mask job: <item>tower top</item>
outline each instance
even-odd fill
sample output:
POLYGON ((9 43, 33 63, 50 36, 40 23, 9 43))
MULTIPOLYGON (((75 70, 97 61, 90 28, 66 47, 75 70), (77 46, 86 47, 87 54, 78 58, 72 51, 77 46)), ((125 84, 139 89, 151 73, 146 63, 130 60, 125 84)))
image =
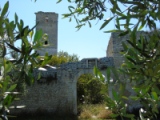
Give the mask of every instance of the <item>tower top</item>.
POLYGON ((54 12, 47 12, 39 11, 34 14, 52 14, 53 15, 54 14, 58 16, 58 14, 54 12))

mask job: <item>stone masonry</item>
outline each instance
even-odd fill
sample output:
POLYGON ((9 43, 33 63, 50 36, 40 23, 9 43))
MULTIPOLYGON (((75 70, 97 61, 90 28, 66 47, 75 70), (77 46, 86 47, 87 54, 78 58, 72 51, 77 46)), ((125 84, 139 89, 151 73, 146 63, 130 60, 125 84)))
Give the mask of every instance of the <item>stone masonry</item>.
POLYGON ((43 111, 43 113, 62 114, 76 115, 77 113, 77 79, 83 74, 89 73, 93 74, 93 70, 94 66, 97 66, 105 76, 106 68, 114 66, 113 59, 112 57, 105 57, 100 59, 94 58, 82 59, 81 61, 77 62, 73 62, 60 65, 60 67, 56 68, 52 66, 45 66, 44 68, 40 68, 34 71, 35 79, 39 74, 41 75, 40 79, 35 82, 32 86, 27 88, 27 94, 22 96, 20 101, 15 101, 11 107, 11 113, 18 113, 29 112, 33 113, 41 111, 43 111))
MULTIPOLYGON (((127 42, 125 41, 129 39, 129 34, 128 34, 124 36, 119 36, 120 33, 117 32, 113 33, 112 33, 110 38, 106 52, 107 57, 113 57, 115 67, 114 65, 115 68, 121 67, 120 66, 123 62, 124 58, 123 57, 120 53, 122 50, 123 52, 122 42, 127 42)), ((130 100, 125 102, 128 104, 128 110, 130 111, 134 108, 139 108, 141 106, 139 102, 140 101, 134 101, 130 100)), ((128 82, 126 85, 126 90, 124 94, 124 95, 128 97, 134 95, 135 95, 135 94, 132 89, 132 85, 128 82)), ((142 35, 146 37, 147 39, 148 35, 148 32, 140 31, 139 30, 136 34, 137 39, 138 38, 142 35)), ((112 96, 111 92, 112 90, 113 89, 114 89, 118 91, 118 89, 119 85, 114 85, 116 86, 109 86, 109 93, 111 98, 112 96)), ((122 83, 125 82, 126 82, 122 75, 121 77, 120 75, 120 79, 122 83)))
MULTIPOLYGON (((93 75, 93 70, 94 66, 97 66, 102 73, 102 74, 106 75, 106 69, 109 67, 116 67, 118 68, 123 61, 123 57, 118 53, 122 50, 122 46, 120 42, 128 40, 128 36, 119 37, 119 33, 112 33, 108 44, 107 51, 106 50, 107 57, 101 58, 94 58, 82 59, 82 60, 78 62, 74 62, 63 64, 56 68, 52 66, 46 66, 43 68, 36 69, 33 74, 35 75, 36 82, 30 87, 27 88, 27 92, 26 95, 22 95, 20 101, 16 101, 12 104, 11 109, 11 113, 30 112, 32 113, 41 111, 45 113, 61 114, 69 114, 76 115, 77 113, 77 80, 81 74, 92 73, 93 75), (38 79, 39 74, 40 75, 40 79, 38 79)), ((36 14, 36 22, 39 22, 37 26, 36 30, 42 29, 44 33, 48 34, 48 41, 41 41, 45 43, 44 44, 40 49, 37 49, 37 51, 42 57, 47 51, 49 55, 52 55, 57 53, 57 21, 58 15, 55 13, 49 13, 39 12, 37 13, 36 14)), ((133 93, 128 84, 127 89, 128 89, 127 94, 129 93, 129 95, 133 93)), ((136 36, 140 36, 141 34, 145 35, 148 33, 142 32, 138 32, 136 36)), ((110 86, 109 91, 110 96, 112 96, 111 94, 113 86, 110 86)), ((113 80, 115 80, 114 76, 112 76, 113 80)), ((132 105, 136 105, 136 102, 135 104, 132 105)))
POLYGON ((42 11, 35 13, 36 15, 36 21, 37 25, 36 27, 36 31, 41 30, 42 30, 44 35, 45 33, 48 37, 48 39, 44 39, 40 40, 42 41, 42 45, 39 49, 35 50, 39 53, 40 56, 44 56, 46 52, 47 53, 50 55, 54 55, 57 54, 58 46, 57 48, 58 44, 58 14, 53 12, 43 12, 42 11))
MULTIPOLYGON (((81 61, 77 62, 72 62, 60 65, 58 68, 56 68, 52 66, 45 66, 44 68, 40 68, 34 71, 35 79, 37 79, 37 76, 41 75, 40 79, 35 82, 32 86, 27 88, 27 94, 22 96, 20 101, 15 101, 11 107, 11 113, 31 112, 32 113, 43 111, 44 113, 63 114, 77 115, 77 80, 81 74, 92 73, 93 75, 93 70, 94 66, 97 66, 104 76, 108 67, 119 67, 122 62, 123 62, 123 58, 119 53, 122 49, 121 42, 127 40, 128 36, 119 37, 119 33, 112 33, 111 36, 108 46, 107 51, 107 57, 101 58, 94 58, 82 59, 81 61)), ((129 84, 128 83, 126 94, 127 96, 134 94, 129 84)), ((116 88, 119 86, 109 86, 109 94, 112 98, 111 92, 112 94, 112 88, 116 88)), ((137 102, 133 104, 131 100, 131 102, 132 106, 137 107, 140 105, 137 102)), ((142 34, 146 35, 146 33, 144 32, 138 32, 136 36, 140 36, 142 34)), ((113 80, 116 79, 112 75, 113 80)))
MULTIPOLYGON (((41 76, 39 80, 35 82, 32 86, 27 88, 27 92, 26 95, 20 96, 20 101, 15 101, 11 107, 11 113, 18 113, 29 112, 33 113, 37 112, 42 111, 46 113, 59 114, 69 114, 76 115, 77 113, 77 80, 80 75, 87 73, 92 73, 93 75, 93 67, 96 66, 104 73, 107 72, 104 70, 108 67, 114 66, 113 57, 105 57, 100 59, 94 58, 90 58, 81 60, 80 62, 68 63, 60 65, 60 67, 56 68, 52 66, 45 66, 44 68, 40 68, 34 71, 35 78, 36 80, 39 75, 41 76)), ((46 52, 47 54, 52 55, 57 54, 57 43, 58 20, 58 16, 56 13, 48 12, 40 12, 36 13, 36 21, 37 25, 36 27, 36 31, 42 29, 43 33, 47 34, 48 36, 48 40, 41 40, 43 46, 36 50, 39 54, 40 56, 44 56, 46 52)))
MULTIPOLYGON (((123 61, 123 56, 119 53, 123 50, 122 43, 123 42, 124 42, 129 39, 129 35, 128 34, 124 36, 119 36, 120 33, 116 32, 115 32, 113 33, 112 33, 107 47, 106 54, 107 57, 113 57, 114 59, 114 63, 116 68, 117 67, 121 65, 123 61)), ((146 38, 148 33, 143 31, 140 31, 136 33, 137 38, 141 37, 139 36, 141 35, 146 36, 146 38)))

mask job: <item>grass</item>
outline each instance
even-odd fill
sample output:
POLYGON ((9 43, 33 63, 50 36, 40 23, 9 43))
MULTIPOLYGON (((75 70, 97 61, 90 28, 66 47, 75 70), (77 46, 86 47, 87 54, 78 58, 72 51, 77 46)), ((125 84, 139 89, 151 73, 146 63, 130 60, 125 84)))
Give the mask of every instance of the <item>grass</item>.
POLYGON ((108 119, 112 118, 109 116, 111 115, 111 111, 105 109, 106 106, 103 104, 82 104, 84 105, 79 105, 78 109, 79 113, 78 119, 95 119, 97 120, 108 119))

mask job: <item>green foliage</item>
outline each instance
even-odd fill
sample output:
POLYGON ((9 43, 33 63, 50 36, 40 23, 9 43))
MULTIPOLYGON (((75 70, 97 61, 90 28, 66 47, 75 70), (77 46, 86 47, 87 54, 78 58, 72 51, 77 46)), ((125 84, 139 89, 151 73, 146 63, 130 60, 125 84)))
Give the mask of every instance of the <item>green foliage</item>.
MULTIPOLYGON (((159 112, 158 108, 160 104, 159 102, 160 90, 160 78, 159 74, 160 70, 159 63, 160 59, 159 42, 159 30, 157 30, 157 25, 160 19, 160 8, 159 10, 160 1, 156 0, 108 0, 110 1, 102 0, 77 0, 73 2, 69 1, 74 4, 68 7, 69 13, 62 15, 66 18, 72 19, 72 17, 76 19, 77 25, 76 27, 79 29, 84 25, 92 20, 98 19, 100 20, 104 20, 100 29, 104 29, 112 20, 115 20, 115 25, 116 29, 107 31, 105 31, 106 33, 111 32, 119 32, 121 37, 129 33, 129 38, 126 43, 121 43, 124 49, 123 55, 125 60, 120 69, 115 70, 113 74, 117 76, 115 84, 121 86, 112 90, 112 94, 113 98, 107 98, 107 104, 110 109, 114 111, 113 117, 121 119, 126 118, 135 119, 136 116, 131 115, 126 112, 127 110, 125 107, 125 100, 132 100, 134 101, 139 100, 144 110, 140 109, 139 112, 139 119, 158 119, 159 112), (148 38, 141 35, 139 39, 136 36, 137 31, 142 30, 146 25, 152 32, 148 33, 148 38), (125 85, 129 83, 131 85, 131 89, 135 92, 135 96, 123 96, 126 89, 125 85), (103 18, 104 14, 106 14, 106 9, 110 9, 110 12, 114 15, 107 19, 103 18), (120 76, 116 73, 120 72, 120 76), (124 7, 119 8, 120 5, 124 7), (113 7, 109 7, 109 3, 111 6, 113 7)), ((107 69, 107 79, 109 80, 111 73, 109 71, 113 69, 107 69)), ((101 76, 101 73, 95 68, 96 76, 101 76)), ((113 83, 108 82, 109 85, 113 85, 113 83)), ((103 81, 105 79, 99 78, 103 81)), ((57 1, 61 2, 62 0, 57 1)))
MULTIPOLYGON (((109 87, 113 87, 111 91, 112 91, 111 96, 110 96, 109 92, 105 98, 105 102, 107 107, 107 109, 112 111, 111 117, 118 119, 134 119, 134 114, 128 113, 128 106, 125 102, 128 100, 128 96, 124 96, 126 95, 124 94, 126 90, 126 85, 125 81, 120 81, 119 73, 118 73, 117 69, 113 68, 109 68, 106 70, 107 80, 107 84, 109 87), (110 83, 111 78, 111 74, 114 74, 116 81, 115 80, 111 82, 110 83)), ((95 67, 94 70, 94 72, 96 76, 101 82, 105 82, 106 83, 104 80, 104 78, 100 77, 102 73, 98 70, 99 69, 95 67)))
POLYGON ((155 119, 157 119, 157 114, 159 114, 159 112, 158 108, 160 104, 158 96, 160 95, 160 84, 159 86, 160 80, 159 82, 160 77, 159 75, 160 69, 159 65, 160 57, 159 58, 160 53, 159 49, 160 45, 159 40, 159 33, 156 31, 152 31, 148 36, 148 40, 146 37, 142 36, 140 38, 135 41, 131 40, 128 41, 128 44, 130 44, 130 47, 125 44, 123 45, 128 46, 123 49, 126 49, 124 53, 123 54, 125 58, 125 63, 122 64, 122 66, 121 71, 127 75, 130 82, 136 84, 131 87, 133 88, 136 95, 137 96, 130 97, 134 100, 140 100, 140 101, 143 106, 143 108, 146 112, 147 113, 143 116, 146 118, 155 119))
MULTIPOLYGON (((71 21, 73 17, 77 23, 77 24, 76 28, 79 29, 86 24, 88 24, 90 28, 91 26, 91 25, 90 21, 92 20, 99 19, 99 20, 103 19, 104 15, 103 11, 104 12, 106 11, 105 2, 107 0, 94 0, 90 1, 86 0, 77 0, 73 2, 74 1, 68 0, 68 2, 73 3, 77 4, 76 5, 76 6, 74 5, 68 6, 69 13, 63 14, 64 19, 65 18, 69 18, 69 21, 71 21), (80 16, 85 16, 83 17, 81 18, 83 19, 78 19, 77 17, 80 16)), ((63 0, 58 0, 57 4, 58 3, 59 3, 63 0)))
MULTIPOLYGON (((108 108, 112 110, 113 112, 113 117, 122 119, 127 118, 133 119, 137 118, 138 120, 138 117, 128 113, 128 110, 125 101, 130 100, 136 101, 140 101, 140 103, 142 107, 139 111, 139 118, 142 119, 147 119, 145 118, 154 119, 159 119, 159 112, 160 98, 159 100, 160 92, 160 78, 159 74, 160 70, 159 64, 160 58, 160 53, 159 49, 160 45, 159 40, 159 30, 155 30, 150 32, 147 37, 142 35, 141 34, 140 38, 136 38, 136 32, 131 32, 130 36, 132 37, 126 42, 122 43, 124 51, 120 53, 124 56, 124 61, 120 68, 116 71, 120 73, 118 80, 114 86, 116 86, 113 88, 120 88, 118 89, 112 89, 112 97, 111 99, 109 95, 106 100, 108 108), (130 84, 135 94, 134 96, 125 96, 124 91, 128 91, 127 90, 124 86, 128 84, 130 84), (127 76, 122 79, 121 79, 122 75, 127 76), (134 36, 134 40, 132 36, 134 36)), ((97 77, 101 73, 97 70, 94 70, 97 75, 97 77)), ((110 76, 111 69, 107 71, 107 76, 110 76)), ((111 85, 109 82, 107 84, 111 85)), ((108 79, 109 81, 109 77, 107 77, 108 79)))
POLYGON ((40 63, 38 60, 38 54, 33 50, 35 49, 41 45, 40 41, 42 37, 42 31, 36 32, 34 37, 32 31, 35 27, 31 28, 30 30, 28 26, 24 27, 24 25, 23 20, 19 20, 19 19, 16 13, 15 15, 15 19, 14 21, 10 21, 7 17, 8 16, 9 0, 0 11, 0 63, 0 102, 1 106, 2 106, 0 115, 4 116, 2 117, 7 117, 6 114, 8 108, 16 96, 14 93, 17 92, 22 92, 24 91, 24 87, 22 87, 27 85, 25 84, 31 85, 34 81, 33 73, 33 69, 34 69, 40 65, 40 63), (20 41, 20 45, 19 47, 15 46, 17 41, 20 41), (29 38, 28 36, 30 36, 30 40, 29 38), (33 37, 33 41, 32 43, 32 39, 33 37))
POLYGON ((84 74, 80 76, 78 80, 77 87, 77 97, 78 103, 96 104, 101 103, 104 101, 105 97, 107 94, 107 88, 106 84, 105 84, 100 81, 92 75, 90 74, 84 74))
POLYGON ((57 55, 53 55, 49 61, 46 63, 53 66, 59 66, 61 64, 69 62, 78 62, 79 61, 79 57, 75 54, 71 55, 66 52, 60 51, 60 53, 59 51, 57 55))
MULTIPOLYGON (((150 29, 155 29, 156 27, 156 21, 160 20, 160 17, 159 1, 147 0, 138 0, 140 1, 134 0, 107 0, 109 1, 103 0, 78 0, 74 1, 68 1, 71 5, 68 7, 69 11, 68 13, 64 14, 63 15, 64 18, 69 18, 69 21, 71 21, 73 17, 77 23, 76 29, 77 28, 79 29, 86 24, 89 24, 90 27, 91 25, 90 21, 98 19, 99 20, 104 20, 101 27, 99 28, 101 29, 107 26, 107 25, 111 20, 115 20, 115 23, 116 31, 121 31, 121 28, 125 29, 126 31, 130 31, 130 29, 136 29, 140 30, 145 26, 147 25, 150 29), (109 13, 110 11, 110 14, 113 14, 113 16, 110 16, 110 18, 106 20, 105 14, 109 13), (133 23, 132 22, 133 19, 137 19, 137 21, 133 23), (121 8, 118 6, 122 6, 121 8), (125 24, 124 22, 125 20, 125 24)), ((58 0, 57 4, 58 3, 59 3, 63 0, 58 0)))
MULTIPOLYGON (((118 89, 114 89, 112 90, 112 94, 113 98, 108 97, 106 100, 108 108, 112 110, 113 111, 113 115, 112 116, 116 118, 120 117, 121 119, 128 118, 133 119, 138 118, 138 117, 128 113, 127 111, 127 107, 125 107, 125 101, 128 100, 139 101, 142 106, 142 107, 139 111, 139 118, 142 119, 147 119, 145 118, 154 119, 158 119, 159 117, 159 112, 160 98, 159 100, 160 92, 160 84, 159 86, 160 80, 159 82, 160 77, 159 75, 160 69, 159 65, 160 57, 160 53, 159 49, 160 45, 159 40, 159 30, 154 30, 156 31, 152 31, 146 36, 141 35, 140 38, 136 38, 136 32, 131 32, 131 35, 130 33, 131 38, 125 42, 122 43, 124 51, 120 53, 124 56, 124 61, 120 68, 119 68, 117 72, 120 72, 121 75, 119 77, 118 83, 115 84, 116 88, 119 86, 121 87, 118 89), (135 94, 134 96, 125 96, 123 92, 128 90, 125 87, 126 84, 130 84, 135 94), (123 76, 123 80, 120 79, 123 74, 127 77, 125 79, 123 76)), ((111 72, 107 70, 107 76, 110 76, 111 72)), ((98 70, 95 70, 96 74, 99 74, 98 70)))

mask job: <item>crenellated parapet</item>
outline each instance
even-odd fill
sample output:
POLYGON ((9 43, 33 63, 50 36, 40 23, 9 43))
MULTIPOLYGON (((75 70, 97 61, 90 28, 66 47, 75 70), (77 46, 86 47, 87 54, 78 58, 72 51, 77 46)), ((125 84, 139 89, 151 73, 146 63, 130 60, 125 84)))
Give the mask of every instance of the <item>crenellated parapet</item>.
POLYGON ((60 65, 60 69, 66 69, 64 70, 73 69, 91 69, 95 66, 99 68, 99 69, 104 68, 105 68, 109 67, 114 66, 113 59, 112 57, 106 57, 102 58, 98 58, 100 59, 96 58, 87 58, 80 60, 82 61, 76 62, 71 62, 60 65))

